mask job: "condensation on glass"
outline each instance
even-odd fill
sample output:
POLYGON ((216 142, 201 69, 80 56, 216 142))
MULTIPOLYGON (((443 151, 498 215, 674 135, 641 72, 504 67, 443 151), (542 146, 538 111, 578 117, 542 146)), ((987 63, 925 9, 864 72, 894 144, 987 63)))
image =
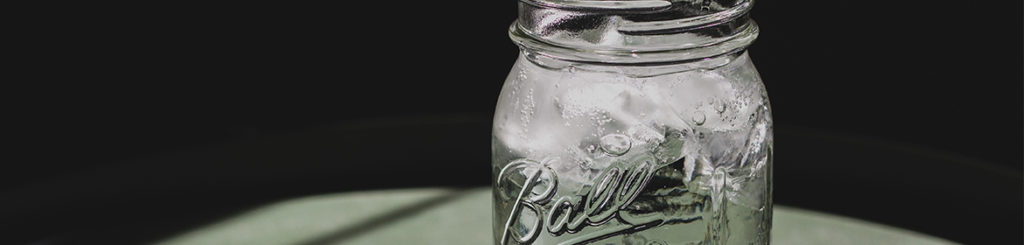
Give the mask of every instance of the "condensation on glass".
POLYGON ((747 0, 613 1, 520 0, 518 17, 509 30, 511 38, 522 50, 501 91, 493 121, 493 227, 495 244, 768 244, 771 225, 771 197, 772 125, 768 98, 760 78, 745 49, 756 37, 759 30, 748 14, 753 2, 747 0))

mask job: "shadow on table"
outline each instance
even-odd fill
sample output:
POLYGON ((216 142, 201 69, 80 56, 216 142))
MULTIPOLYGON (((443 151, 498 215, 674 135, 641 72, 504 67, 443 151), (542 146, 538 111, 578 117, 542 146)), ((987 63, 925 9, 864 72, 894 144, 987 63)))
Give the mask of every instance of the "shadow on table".
POLYGON ((303 245, 320 245, 339 244, 360 235, 371 232, 388 224, 406 217, 409 217, 430 209, 453 201, 469 193, 464 190, 457 190, 450 193, 415 203, 409 204, 402 207, 374 217, 356 224, 351 225, 352 229, 343 229, 317 237, 312 238, 296 244, 303 245))

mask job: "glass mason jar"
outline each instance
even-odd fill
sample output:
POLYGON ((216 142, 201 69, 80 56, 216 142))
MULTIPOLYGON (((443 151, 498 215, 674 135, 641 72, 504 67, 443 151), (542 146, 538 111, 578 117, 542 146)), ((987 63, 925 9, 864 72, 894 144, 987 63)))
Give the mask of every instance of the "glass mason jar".
POLYGON ((751 0, 666 1, 662 0, 599 1, 595 0, 519 0, 519 19, 510 26, 510 37, 522 50, 501 91, 493 121, 493 227, 495 244, 768 244, 771 225, 771 196, 772 127, 769 102, 763 84, 745 49, 757 37, 758 27, 749 17, 751 0))

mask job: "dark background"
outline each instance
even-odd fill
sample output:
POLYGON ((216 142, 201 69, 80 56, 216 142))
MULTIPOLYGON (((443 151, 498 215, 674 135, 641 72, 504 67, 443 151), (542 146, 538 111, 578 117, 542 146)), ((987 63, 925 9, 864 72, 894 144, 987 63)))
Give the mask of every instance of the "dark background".
MULTIPOLYGON (((130 6, 43 6, 18 19, 8 38, 18 42, 4 91, 7 150, 0 181, 4 225, 16 243, 105 241, 142 242, 157 239, 269 200, 309 194, 368 189, 434 186, 486 186, 490 180, 488 164, 489 122, 500 87, 518 52, 505 33, 516 13, 515 0, 501 1, 449 1, 365 2, 318 6, 277 3, 273 4, 130 6), (123 231, 140 225, 148 227, 127 235, 123 231), (368 159, 386 164, 360 164, 368 159), (184 209, 196 218, 181 216, 184 209)), ((776 203, 852 216, 972 244, 996 241, 1021 244, 1022 102, 1022 2, 950 1, 946 2, 758 1, 752 13, 762 32, 749 51, 769 90, 776 122, 776 203)))

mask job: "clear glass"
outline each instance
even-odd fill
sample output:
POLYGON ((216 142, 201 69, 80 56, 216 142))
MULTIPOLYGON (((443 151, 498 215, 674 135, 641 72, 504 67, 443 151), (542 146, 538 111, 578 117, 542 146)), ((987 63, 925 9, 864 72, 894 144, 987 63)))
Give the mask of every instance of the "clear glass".
POLYGON ((750 1, 719 1, 715 4, 654 1, 550 1, 522 0, 519 20, 511 26, 510 35, 522 51, 503 87, 494 116, 493 134, 494 244, 768 244, 771 224, 771 191, 772 127, 768 97, 758 74, 744 49, 756 37, 757 27, 747 16, 750 1))

